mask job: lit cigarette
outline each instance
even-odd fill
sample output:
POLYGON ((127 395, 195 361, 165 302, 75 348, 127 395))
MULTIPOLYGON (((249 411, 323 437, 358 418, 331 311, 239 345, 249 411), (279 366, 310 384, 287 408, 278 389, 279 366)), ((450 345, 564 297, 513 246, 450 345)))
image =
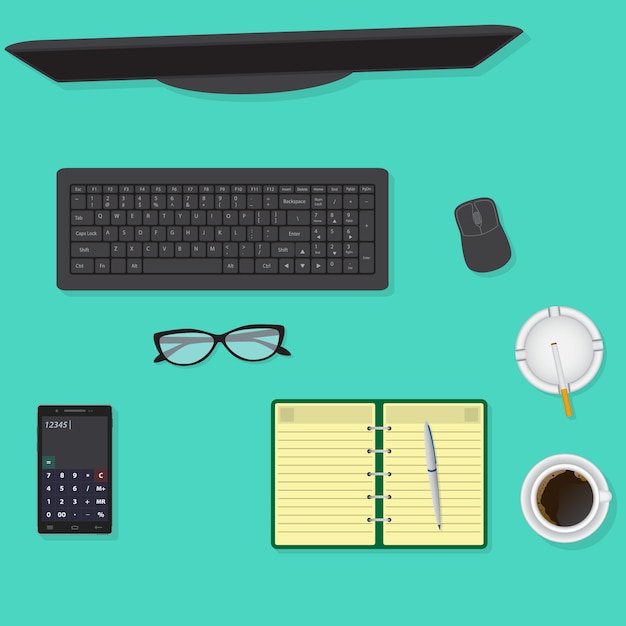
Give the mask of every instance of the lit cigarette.
POLYGON ((566 416, 572 416, 572 410, 568 392, 567 389, 567 385, 559 353, 558 347, 556 342, 552 342, 551 345, 553 356, 557 373, 559 387, 563 402, 566 416))

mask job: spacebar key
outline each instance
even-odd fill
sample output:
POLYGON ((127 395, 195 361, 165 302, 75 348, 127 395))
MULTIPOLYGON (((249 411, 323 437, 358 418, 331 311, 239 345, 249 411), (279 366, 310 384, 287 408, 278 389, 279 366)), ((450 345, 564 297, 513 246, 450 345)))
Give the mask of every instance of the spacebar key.
POLYGON ((154 274, 217 274, 222 272, 222 260, 217 258, 197 259, 144 258, 143 263, 143 273, 154 274))

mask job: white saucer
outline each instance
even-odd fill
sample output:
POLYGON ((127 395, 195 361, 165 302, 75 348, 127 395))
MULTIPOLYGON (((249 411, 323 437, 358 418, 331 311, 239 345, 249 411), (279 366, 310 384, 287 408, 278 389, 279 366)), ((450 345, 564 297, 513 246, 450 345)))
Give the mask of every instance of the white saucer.
POLYGON ((551 530, 540 523, 533 513, 531 505, 531 489, 540 474, 552 466, 560 464, 569 464, 583 468, 594 478, 600 490, 609 491, 608 484, 602 473, 593 463, 582 457, 570 454, 558 454, 542 460, 530 470, 523 483, 520 497, 522 510, 526 520, 533 530, 546 539, 561 543, 570 543, 582 540, 595 532, 603 522, 608 512, 609 502, 600 502, 596 516, 585 527, 570 533, 565 533, 551 530))
POLYGON ((601 336, 595 324, 581 312, 568 307, 553 306, 542 310, 528 319, 519 332, 515 347, 516 360, 523 375, 530 383, 540 390, 553 394, 560 394, 551 343, 557 342, 569 393, 576 391, 587 385, 597 373, 601 365, 603 356, 603 344, 601 336))

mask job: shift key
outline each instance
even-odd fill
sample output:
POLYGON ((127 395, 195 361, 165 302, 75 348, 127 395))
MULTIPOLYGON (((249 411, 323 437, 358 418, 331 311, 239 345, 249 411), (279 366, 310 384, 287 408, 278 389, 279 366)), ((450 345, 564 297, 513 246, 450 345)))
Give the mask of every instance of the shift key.
POLYGON ((71 244, 71 254, 72 258, 87 257, 108 257, 110 253, 110 244, 107 242, 91 242, 79 243, 75 242, 71 244))

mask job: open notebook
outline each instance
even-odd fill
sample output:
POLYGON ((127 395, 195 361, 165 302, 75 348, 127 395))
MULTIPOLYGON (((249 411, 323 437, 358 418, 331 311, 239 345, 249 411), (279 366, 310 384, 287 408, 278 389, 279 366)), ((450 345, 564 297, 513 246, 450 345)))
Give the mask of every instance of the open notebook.
POLYGON ((277 547, 434 547, 453 546, 484 547, 486 543, 486 404, 483 400, 405 401, 304 401, 278 400, 272 404, 273 468, 272 546, 277 547), (441 528, 437 526, 427 471, 424 440, 424 421, 430 425, 437 459, 441 528))

